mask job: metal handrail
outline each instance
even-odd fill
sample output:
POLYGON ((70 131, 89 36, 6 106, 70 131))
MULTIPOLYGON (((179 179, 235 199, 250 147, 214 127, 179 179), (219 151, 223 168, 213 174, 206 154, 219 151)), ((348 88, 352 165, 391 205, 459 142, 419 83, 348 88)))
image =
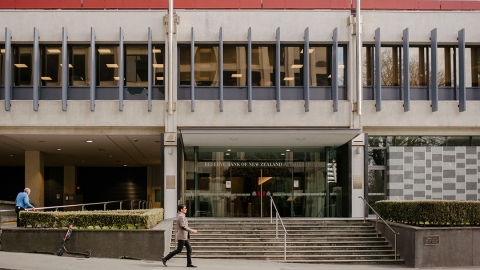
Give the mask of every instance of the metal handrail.
MULTIPOLYGON (((376 222, 375 227, 377 234, 377 238, 379 233, 378 226, 378 219, 380 218, 384 223, 392 232, 394 235, 394 248, 395 260, 397 260, 397 235, 399 235, 399 233, 394 231, 390 226, 375 210, 362 196, 357 197, 361 199, 364 201, 365 205, 369 206, 369 207, 376 215, 376 222)), ((364 217, 364 222, 366 221, 366 217, 364 217)))
POLYGON ((278 210, 273 200, 273 198, 272 196, 268 196, 270 197, 270 218, 271 218, 270 222, 273 223, 272 218, 272 204, 275 209, 276 213, 276 238, 278 238, 278 219, 280 219, 281 224, 284 230, 284 261, 286 261, 286 236, 288 233, 285 227, 278 210))

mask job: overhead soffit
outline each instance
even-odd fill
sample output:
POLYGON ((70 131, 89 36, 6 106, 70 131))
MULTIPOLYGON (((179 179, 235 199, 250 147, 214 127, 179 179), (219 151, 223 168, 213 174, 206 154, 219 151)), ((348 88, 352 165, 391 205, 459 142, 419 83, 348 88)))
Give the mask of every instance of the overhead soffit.
POLYGON ((279 146, 331 146, 336 147, 346 143, 361 133, 359 129, 342 129, 290 130, 257 130, 253 129, 243 130, 204 130, 193 129, 189 130, 181 130, 183 144, 186 146, 254 146, 262 147, 279 146))

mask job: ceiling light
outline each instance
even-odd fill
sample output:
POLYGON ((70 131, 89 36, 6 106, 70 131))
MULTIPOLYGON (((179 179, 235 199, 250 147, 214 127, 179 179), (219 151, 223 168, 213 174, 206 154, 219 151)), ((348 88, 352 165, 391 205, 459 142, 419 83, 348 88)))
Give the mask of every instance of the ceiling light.
POLYGON ((60 54, 61 52, 61 50, 59 49, 47 49, 47 52, 53 54, 60 54))
POLYGON ((151 65, 155 68, 162 68, 165 66, 162 64, 153 64, 151 65))
POLYGON ((110 155, 109 154, 109 158, 112 158, 114 156, 110 155))
POLYGON ((125 164, 122 166, 126 167, 128 165, 125 164))
POLYGON ((109 68, 118 68, 118 65, 116 64, 107 64, 105 65, 109 68))
POLYGON ((294 77, 286 77, 285 76, 284 81, 293 81, 294 79, 294 77))
POLYGON ((291 68, 294 69, 299 69, 303 67, 303 65, 301 64, 295 64, 291 65, 291 68))
MULTIPOLYGON (((314 49, 313 48, 309 48, 309 53, 313 53, 314 49)), ((303 49, 299 52, 302 53, 303 53, 303 49)))
MULTIPOLYGON (((68 65, 69 68, 73 68, 73 65, 69 64, 68 65)), ((62 64, 59 65, 62 66, 62 64)))
POLYGON ((227 152, 231 152, 231 149, 227 149, 227 152))
POLYGON ((98 49, 98 52, 101 54, 106 54, 111 53, 111 50, 109 49, 98 49))
POLYGON ((286 155, 284 154, 286 153, 281 153, 282 156, 286 155))
POLYGON ((49 81, 53 79, 50 77, 41 77, 41 81, 42 80, 48 81, 47 80, 49 81))
POLYGON ((14 64, 15 67, 20 68, 27 68, 29 67, 25 64, 14 64))
POLYGON ((164 80, 164 77, 156 77, 157 80, 162 81, 164 80))
POLYGON ((161 53, 161 49, 153 49, 152 52, 155 53, 161 53))
POLYGON ((0 51, 1 53, 5 53, 5 49, 1 49, 0 51))
POLYGON ((344 66, 345 65, 342 64, 338 65, 338 68, 344 68, 344 66))
POLYGON ((92 143, 94 141, 90 140, 85 141, 88 143, 92 143))
POLYGON ((286 149, 286 152, 290 152, 290 149, 286 149))
POLYGON ((229 153, 224 154, 228 156, 231 154, 229 153))
POLYGON ((329 75, 328 76, 327 78, 331 78, 331 74, 329 75))
POLYGON ((55 149, 58 151, 59 151, 63 150, 60 148, 55 149))
POLYGON ((234 78, 240 78, 244 75, 240 74, 232 74, 231 77, 234 78))
POLYGON ((15 155, 11 154, 10 153, 10 157, 13 157, 15 155))

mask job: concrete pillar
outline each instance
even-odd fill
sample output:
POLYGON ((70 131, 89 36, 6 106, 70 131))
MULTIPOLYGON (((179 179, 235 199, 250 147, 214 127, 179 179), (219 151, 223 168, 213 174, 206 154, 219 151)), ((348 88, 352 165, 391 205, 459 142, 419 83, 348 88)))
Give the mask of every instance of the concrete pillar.
POLYGON ((351 148, 352 163, 352 217, 364 217, 365 213, 365 209, 363 201, 358 196, 365 198, 364 194, 365 185, 364 187, 365 163, 364 161, 365 157, 365 134, 362 133, 356 137, 352 141, 352 150, 351 148))
POLYGON ((76 166, 65 166, 64 169, 64 182, 63 195, 69 194, 73 195, 76 191, 76 166))
POLYGON ((165 189, 164 194, 164 218, 166 219, 175 217, 177 212, 177 204, 178 206, 177 197, 177 146, 167 146, 167 144, 164 148, 164 174, 165 172, 164 185, 165 189))
POLYGON ((31 193, 29 197, 32 204, 36 207, 44 207, 44 159, 43 154, 39 151, 25 151, 25 187, 29 187, 31 189, 31 193))

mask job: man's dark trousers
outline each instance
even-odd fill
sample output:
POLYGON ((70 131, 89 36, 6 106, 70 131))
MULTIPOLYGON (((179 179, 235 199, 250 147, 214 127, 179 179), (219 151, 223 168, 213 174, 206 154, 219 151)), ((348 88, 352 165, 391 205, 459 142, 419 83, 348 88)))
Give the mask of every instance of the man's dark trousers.
POLYGON ((16 205, 15 211, 17 215, 17 227, 23 227, 23 225, 20 221, 19 216, 19 212, 25 210, 24 208, 17 206, 16 205))
POLYGON ((178 240, 177 243, 177 249, 169 253, 165 258, 167 261, 177 254, 181 252, 184 245, 187 249, 187 265, 192 265, 191 255, 192 253, 192 248, 190 244, 190 240, 178 240))

